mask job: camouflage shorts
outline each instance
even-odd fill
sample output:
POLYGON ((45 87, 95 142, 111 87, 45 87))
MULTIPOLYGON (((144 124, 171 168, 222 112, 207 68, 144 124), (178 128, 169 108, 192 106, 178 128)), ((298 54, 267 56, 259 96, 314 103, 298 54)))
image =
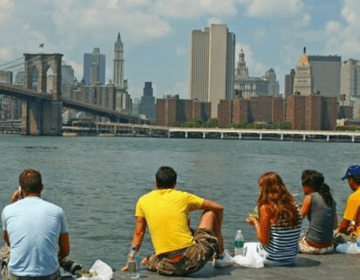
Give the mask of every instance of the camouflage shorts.
POLYGON ((18 276, 11 274, 8 270, 8 265, 10 257, 10 247, 6 245, 4 245, 0 250, 1 273, 2 280, 55 280, 59 279, 59 270, 52 274, 47 276, 32 277, 28 276, 18 276))
POLYGON ((204 229, 197 229, 194 235, 194 239, 196 243, 194 246, 188 248, 184 251, 180 260, 173 261, 169 258, 165 256, 158 255, 153 255, 148 258, 147 268, 152 271, 157 271, 159 274, 171 276, 182 276, 190 274, 195 272, 201 269, 213 256, 216 251, 218 240, 215 236, 212 230, 204 229))
POLYGON ((8 264, 10 256, 10 250, 9 246, 5 245, 0 249, 0 256, 1 268, 1 272, 2 280, 7 280, 9 279, 8 270, 8 264))

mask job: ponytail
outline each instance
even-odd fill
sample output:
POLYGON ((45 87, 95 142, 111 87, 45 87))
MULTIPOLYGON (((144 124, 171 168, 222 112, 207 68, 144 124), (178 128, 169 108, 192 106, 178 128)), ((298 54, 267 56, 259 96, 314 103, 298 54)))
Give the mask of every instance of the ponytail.
POLYGON ((333 206, 334 202, 333 198, 331 194, 329 186, 325 183, 323 183, 319 189, 318 192, 322 197, 327 206, 329 207, 333 206))

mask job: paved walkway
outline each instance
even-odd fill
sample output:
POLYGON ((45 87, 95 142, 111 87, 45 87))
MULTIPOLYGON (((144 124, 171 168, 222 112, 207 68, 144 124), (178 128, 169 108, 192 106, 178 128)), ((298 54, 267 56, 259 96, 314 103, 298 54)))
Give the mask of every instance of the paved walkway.
MULTIPOLYGON (((229 279, 259 280, 262 279, 286 280, 293 279, 311 279, 321 280, 360 279, 360 255, 341 254, 337 253, 326 255, 308 255, 300 254, 296 265, 288 267, 272 267, 268 266, 263 268, 256 269, 250 268, 246 268, 236 265, 223 268, 213 268, 210 262, 202 270, 187 277, 168 277, 159 275, 153 272, 148 271, 145 269, 141 269, 141 275, 140 279, 152 279, 156 280, 175 279, 177 280, 193 278, 198 279, 210 279, 214 280, 229 279)), ((118 271, 114 273, 113 279, 117 280, 124 279, 128 279, 128 274, 118 271)))

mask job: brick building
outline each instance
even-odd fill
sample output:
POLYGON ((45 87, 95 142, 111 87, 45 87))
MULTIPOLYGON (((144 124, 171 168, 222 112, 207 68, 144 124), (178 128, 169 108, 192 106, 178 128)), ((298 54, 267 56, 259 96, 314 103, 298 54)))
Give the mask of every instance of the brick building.
POLYGON ((329 97, 313 94, 308 96, 297 95, 293 95, 286 99, 267 96, 259 96, 248 99, 244 99, 236 97, 231 101, 222 100, 219 104, 218 111, 219 118, 218 121, 220 125, 225 125, 231 123, 238 123, 244 120, 250 123, 262 121, 282 122, 285 121, 291 123, 293 130, 335 130, 336 126, 336 119, 338 118, 339 106, 336 97, 329 97))
POLYGON ((210 118, 211 112, 211 102, 202 102, 197 100, 183 99, 179 99, 178 95, 173 96, 168 96, 165 98, 156 100, 156 124, 160 126, 170 126, 176 123, 183 123, 189 121, 193 119, 199 119, 203 122, 205 122, 210 118))
POLYGON ((269 96, 258 96, 256 97, 252 97, 249 99, 244 99, 236 97, 231 101, 222 100, 219 104, 218 111, 219 118, 218 121, 220 125, 225 125, 231 123, 238 123, 244 120, 250 123, 261 121, 284 121, 284 100, 281 98, 277 98, 269 96))
POLYGON ((338 116, 339 108, 336 97, 327 97, 315 94, 308 96, 294 95, 288 98, 286 102, 286 121, 291 123, 293 130, 335 130, 336 126, 336 120, 338 116))

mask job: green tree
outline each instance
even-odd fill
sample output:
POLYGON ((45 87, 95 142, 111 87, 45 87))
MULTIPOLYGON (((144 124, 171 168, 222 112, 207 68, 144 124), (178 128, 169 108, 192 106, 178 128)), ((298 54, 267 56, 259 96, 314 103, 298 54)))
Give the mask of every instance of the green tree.
POLYGON ((202 126, 202 121, 199 119, 192 119, 192 120, 185 122, 182 124, 182 127, 193 128, 198 128, 202 126))
POLYGON ((203 124, 203 127, 212 128, 214 128, 219 127, 218 120, 217 118, 210 118, 207 122, 203 124))

